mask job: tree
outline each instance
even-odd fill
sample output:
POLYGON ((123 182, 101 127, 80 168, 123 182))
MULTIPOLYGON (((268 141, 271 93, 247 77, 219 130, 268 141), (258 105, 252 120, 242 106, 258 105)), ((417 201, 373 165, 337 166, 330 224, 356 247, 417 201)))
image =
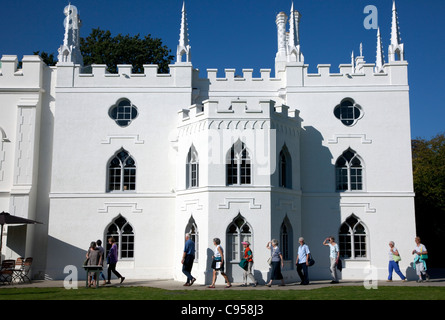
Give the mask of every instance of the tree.
POLYGON ((438 265, 445 266, 445 259, 441 253, 443 251, 442 242, 445 236, 445 133, 437 135, 430 140, 418 139, 412 140, 413 165, 413 171, 415 198, 416 217, 417 231, 423 242, 426 243, 429 252, 434 252, 430 255, 432 264, 438 266, 438 265))
MULTIPOLYGON (((110 31, 105 31, 98 28, 93 30, 87 38, 80 38, 80 48, 85 66, 93 64, 106 64, 109 72, 113 73, 117 72, 117 65, 122 64, 128 64, 133 66, 132 73, 144 73, 143 64, 158 64, 158 72, 163 73, 168 73, 169 69, 169 65, 173 60, 174 56, 170 54, 170 49, 162 44, 162 40, 158 38, 152 38, 150 34, 141 39, 139 34, 132 36, 119 34, 113 38, 110 31)), ((58 62, 54 60, 54 55, 38 51, 33 54, 39 54, 48 65, 54 65, 58 62)))
POLYGON ((43 62, 49 66, 54 66, 57 64, 57 60, 55 58, 53 53, 49 54, 45 52, 40 53, 40 51, 33 52, 34 55, 40 55, 41 59, 42 57, 43 62))
POLYGON ((80 47, 85 65, 96 64, 106 64, 110 72, 117 72, 117 64, 129 64, 133 66, 133 73, 143 73, 143 64, 158 64, 160 73, 167 73, 169 64, 173 60, 174 56, 170 55, 170 51, 167 47, 162 45, 162 41, 158 38, 151 38, 150 34, 141 39, 139 34, 132 36, 119 34, 113 38, 110 31, 104 31, 99 28, 92 30, 91 34, 86 38, 80 38, 80 47))

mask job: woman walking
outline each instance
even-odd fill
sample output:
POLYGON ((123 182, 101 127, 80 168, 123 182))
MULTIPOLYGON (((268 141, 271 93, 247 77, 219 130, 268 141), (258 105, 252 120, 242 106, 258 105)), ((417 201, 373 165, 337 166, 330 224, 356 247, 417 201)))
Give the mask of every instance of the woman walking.
POLYGON ((220 239, 218 238, 214 238, 213 241, 214 246, 215 244, 214 254, 212 258, 212 263, 213 275, 212 284, 207 288, 215 288, 215 284, 217 277, 217 272, 220 271, 222 276, 224 277, 227 284, 225 288, 229 288, 232 286, 227 276, 224 271, 224 253, 222 248, 220 244, 220 239))
POLYGON ((121 279, 120 282, 121 284, 125 279, 125 277, 122 277, 120 273, 116 270, 116 265, 118 261, 118 256, 117 245, 113 237, 109 237, 108 241, 111 246, 111 247, 107 256, 108 268, 108 279, 107 284, 111 284, 110 280, 111 278, 111 272, 113 272, 117 277, 121 279))
POLYGON ((334 284, 339 283, 338 278, 337 271, 337 267, 340 256, 339 247, 337 243, 335 241, 334 237, 329 237, 324 240, 323 245, 328 246, 329 246, 330 252, 330 271, 333 279, 330 284, 334 284))
POLYGON ((266 248, 271 250, 271 269, 270 280, 267 286, 271 288, 273 280, 280 280, 281 282, 280 286, 284 286, 284 279, 281 272, 281 268, 284 267, 284 262, 282 254, 278 246, 278 242, 276 239, 272 239, 272 240, 268 242, 266 248))
POLYGON ((243 273, 243 281, 244 283, 240 286, 247 287, 247 278, 249 278, 252 282, 254 287, 258 286, 257 285, 257 282, 254 277, 252 273, 253 261, 253 255, 252 251, 250 247, 250 243, 248 241, 242 242, 243 247, 244 251, 244 258, 247 262, 247 265, 243 273))
POLYGON ((389 264, 388 269, 389 273, 387 282, 391 282, 392 280, 392 276, 394 270, 404 282, 405 280, 406 282, 406 278, 401 272, 399 267, 400 255, 397 249, 394 245, 395 245, 393 241, 390 241, 389 244, 390 249, 389 252, 389 264))

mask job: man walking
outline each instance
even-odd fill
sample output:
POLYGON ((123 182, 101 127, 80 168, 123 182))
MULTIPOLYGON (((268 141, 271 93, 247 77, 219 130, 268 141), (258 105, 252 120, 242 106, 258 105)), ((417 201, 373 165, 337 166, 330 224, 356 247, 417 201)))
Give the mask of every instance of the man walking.
POLYGON ((181 263, 183 264, 182 272, 186 275, 187 279, 186 284, 185 282, 184 286, 191 286, 196 280, 191 274, 192 269, 195 256, 195 243, 191 240, 191 236, 188 232, 185 236, 185 245, 181 263))

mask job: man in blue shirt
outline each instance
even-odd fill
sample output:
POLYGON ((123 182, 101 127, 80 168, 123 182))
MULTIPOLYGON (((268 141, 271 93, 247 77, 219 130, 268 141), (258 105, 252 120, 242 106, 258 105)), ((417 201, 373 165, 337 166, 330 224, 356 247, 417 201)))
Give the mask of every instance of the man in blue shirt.
POLYGON ((193 263, 195 256, 195 243, 191 240, 191 236, 188 232, 185 236, 185 245, 181 263, 183 264, 182 272, 186 275, 187 279, 187 282, 183 285, 186 286, 191 286, 196 280, 191 274, 192 266, 193 268, 193 263))
POLYGON ((309 258, 310 251, 308 246, 305 244, 304 239, 300 236, 299 241, 300 245, 298 249, 298 252, 296 260, 297 272, 301 279, 301 283, 299 284, 305 285, 309 284, 308 272, 309 258))

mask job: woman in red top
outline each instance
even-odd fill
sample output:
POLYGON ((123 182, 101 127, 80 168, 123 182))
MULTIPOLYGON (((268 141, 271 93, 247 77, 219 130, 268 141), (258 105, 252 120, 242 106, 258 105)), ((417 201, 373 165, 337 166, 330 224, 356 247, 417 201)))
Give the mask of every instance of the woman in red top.
POLYGON ((240 285, 246 288, 247 284, 247 276, 253 283, 253 285, 255 288, 258 282, 255 279, 252 273, 253 259, 253 255, 252 251, 249 246, 251 244, 247 241, 243 242, 242 243, 244 250, 244 258, 247 262, 247 265, 243 275, 244 284, 240 285))

